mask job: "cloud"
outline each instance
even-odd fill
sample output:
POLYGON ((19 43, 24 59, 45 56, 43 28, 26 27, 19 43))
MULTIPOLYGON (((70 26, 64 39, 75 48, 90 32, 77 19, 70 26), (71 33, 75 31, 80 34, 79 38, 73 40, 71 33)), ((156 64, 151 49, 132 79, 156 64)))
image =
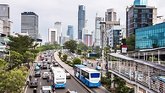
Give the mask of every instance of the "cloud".
MULTIPOLYGON (((63 25, 63 32, 65 32, 66 34, 67 29, 67 25, 73 25, 74 27, 74 37, 77 37, 77 33, 78 13, 78 5, 80 5, 81 4, 86 6, 86 18, 88 21, 88 25, 89 31, 93 31, 94 29, 94 25, 96 13, 98 13, 99 16, 104 17, 105 13, 105 11, 109 8, 114 8, 117 13, 118 16, 121 20, 122 25, 125 25, 125 18, 126 7, 132 5, 134 0, 0 0, 0 3, 4 3, 9 4, 11 10, 10 15, 11 13, 11 20, 13 21, 13 25, 12 27, 14 32, 20 32, 21 18, 21 13, 27 11, 27 12, 30 11, 35 12, 39 17, 39 31, 45 42, 46 40, 47 42, 48 28, 53 27, 55 22, 57 21, 61 21, 63 25)), ((159 13, 157 14, 164 15, 164 5, 165 1, 163 0, 148 0, 149 4, 156 5, 158 8, 159 13)))

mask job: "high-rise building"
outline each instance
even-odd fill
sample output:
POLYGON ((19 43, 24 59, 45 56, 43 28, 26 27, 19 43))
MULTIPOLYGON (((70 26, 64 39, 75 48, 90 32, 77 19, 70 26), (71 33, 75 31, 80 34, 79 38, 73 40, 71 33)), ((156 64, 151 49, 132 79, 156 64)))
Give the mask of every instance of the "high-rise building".
POLYGON ((90 34, 86 34, 88 33, 84 34, 84 44, 86 44, 88 46, 92 46, 92 35, 90 34))
POLYGON ((100 48, 101 44, 101 36, 100 23, 101 22, 104 20, 102 17, 96 17, 95 20, 95 26, 94 39, 94 46, 99 46, 100 48))
POLYGON ((73 30, 73 26, 72 25, 68 25, 67 35, 68 35, 70 39, 73 39, 73 32, 74 34, 73 30))
POLYGON ((10 18, 10 10, 9 5, 5 4, 0 4, 0 19, 3 20, 3 34, 9 35, 10 33, 11 27, 10 23, 11 25, 11 21, 9 20, 10 18))
POLYGON ((120 26, 116 26, 110 27, 112 28, 108 30, 108 39, 109 37, 108 41, 108 45, 113 48, 116 48, 118 46, 116 45, 121 45, 122 35, 122 33, 121 35, 123 28, 122 30, 122 26, 118 25, 120 26))
POLYGON ((57 42, 57 29, 53 28, 49 28, 48 31, 48 42, 52 44, 56 42, 57 42))
POLYGON ((134 3, 134 5, 147 5, 147 0, 135 0, 134 3))
POLYGON ((30 37, 34 38, 32 39, 37 39, 38 37, 38 15, 33 12, 23 12, 25 13, 21 13, 21 33, 28 33, 30 37))
POLYGON ((106 25, 106 29, 110 29, 112 26, 116 25, 120 25, 120 20, 117 20, 117 14, 112 7, 111 9, 107 9, 107 11, 105 13, 105 19, 106 25))
POLYGON ((55 22, 54 28, 57 29, 57 42, 58 44, 62 44, 62 23, 60 22, 55 22))
POLYGON ((85 6, 83 5, 79 5, 78 16, 78 39, 81 40, 83 39, 83 35, 82 32, 83 34, 83 29, 85 26, 85 6))
POLYGON ((155 24, 157 19, 157 8, 148 6, 147 7, 145 3, 139 4, 135 3, 135 2, 139 1, 140 2, 139 0, 135 0, 134 4, 136 4, 130 7, 127 7, 126 12, 126 27, 127 37, 132 36, 130 35, 135 34, 135 29, 136 29, 149 26, 155 24))

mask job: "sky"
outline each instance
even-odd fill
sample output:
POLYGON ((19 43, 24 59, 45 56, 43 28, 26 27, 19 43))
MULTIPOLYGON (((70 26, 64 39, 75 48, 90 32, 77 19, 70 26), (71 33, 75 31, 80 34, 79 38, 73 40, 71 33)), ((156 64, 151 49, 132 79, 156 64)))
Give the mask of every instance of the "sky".
MULTIPOLYGON (((58 21, 62 22, 63 34, 66 35, 67 27, 69 25, 73 25, 74 27, 74 38, 77 38, 78 16, 78 5, 84 5, 86 8, 86 12, 87 28, 90 32, 93 31, 94 31, 96 12, 98 15, 99 16, 104 17, 105 15, 106 10, 110 8, 114 8, 117 13, 117 18, 121 20, 121 24, 124 25, 125 25, 125 16, 126 8, 127 6, 131 6, 133 4, 134 0, 0 0, 0 3, 3 4, 8 4, 10 8, 10 19, 13 23, 12 24, 12 32, 21 32, 21 13, 24 12, 35 12, 39 17, 39 32, 44 43, 48 41, 48 28, 50 28, 54 27, 54 23, 58 21)), ((164 3, 165 5, 165 0, 148 0, 148 5, 157 7, 158 9, 158 15, 165 16, 165 8, 164 3)))

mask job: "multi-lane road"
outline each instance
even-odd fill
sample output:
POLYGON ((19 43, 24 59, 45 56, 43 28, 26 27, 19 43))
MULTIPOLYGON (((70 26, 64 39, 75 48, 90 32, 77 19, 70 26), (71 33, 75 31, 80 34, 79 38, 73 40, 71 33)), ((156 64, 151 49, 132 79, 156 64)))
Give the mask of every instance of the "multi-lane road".
MULTIPOLYGON (((68 89, 72 91, 77 91, 79 93, 88 93, 88 91, 83 87, 72 77, 71 79, 67 79, 66 83, 66 87, 61 89, 57 89, 56 88, 55 93, 66 93, 66 92, 68 89)), ((41 91, 41 87, 44 86, 51 86, 51 83, 49 82, 46 81, 48 80, 43 80, 42 77, 38 77, 38 82, 37 93, 43 93, 41 91)), ((28 86, 27 85, 24 93, 33 93, 34 88, 31 88, 28 86)), ((34 72, 34 67, 36 64, 36 63, 31 67, 31 72, 30 73, 34 78, 34 76, 35 70, 34 72)), ((42 72, 40 73, 43 73, 45 71, 51 71, 48 69, 44 69, 40 71, 42 72)), ((40 62, 38 60, 35 62, 40 62)))

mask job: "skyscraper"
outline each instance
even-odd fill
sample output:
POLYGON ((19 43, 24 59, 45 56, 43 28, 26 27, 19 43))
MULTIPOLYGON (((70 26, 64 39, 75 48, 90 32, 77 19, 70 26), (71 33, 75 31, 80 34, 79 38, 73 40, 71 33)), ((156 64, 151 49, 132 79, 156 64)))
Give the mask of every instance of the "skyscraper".
POLYGON ((60 22, 55 22, 54 28, 57 29, 57 40, 58 44, 62 44, 62 23, 60 22))
POLYGON ((3 34, 9 35, 10 33, 10 29, 11 29, 10 25, 11 21, 9 20, 10 16, 10 10, 9 5, 5 4, 0 4, 0 18, 3 22, 3 34))
POLYGON ((137 1, 139 0, 135 0, 134 4, 136 4, 132 6, 127 8, 126 11, 126 31, 127 37, 132 36, 130 35, 135 34, 135 29, 136 29, 152 25, 156 23, 157 17, 157 9, 154 7, 147 6, 143 4, 142 5, 140 4, 137 5, 137 1))
POLYGON ((48 31, 48 39, 49 43, 53 44, 53 43, 57 42, 57 29, 51 28, 49 28, 48 31))
POLYGON ((92 46, 92 35, 87 33, 85 34, 84 35, 84 41, 83 39, 84 43, 85 44, 88 46, 92 46))
POLYGON ((147 5, 147 0, 135 0, 134 3, 134 5, 147 5))
POLYGON ((32 39, 37 39, 38 37, 38 15, 33 12, 23 12, 25 13, 21 13, 21 33, 28 33, 30 37, 34 38, 32 39))
POLYGON ((78 39, 81 40, 82 40, 82 39, 83 34, 82 36, 83 31, 82 33, 84 26, 85 28, 85 6, 81 5, 79 5, 78 16, 78 39))
POLYGON ((106 25, 106 29, 110 29, 112 26, 116 25, 120 25, 120 20, 117 20, 117 14, 114 10, 113 8, 109 8, 111 9, 107 9, 107 11, 105 13, 105 19, 106 25))
POLYGON ((101 21, 102 23, 103 19, 102 17, 96 17, 95 20, 95 26, 94 39, 95 39, 94 42, 94 46, 101 46, 101 36, 100 23, 101 21))
POLYGON ((73 26, 72 25, 68 25, 67 35, 68 35, 70 39, 73 39, 73 26))

